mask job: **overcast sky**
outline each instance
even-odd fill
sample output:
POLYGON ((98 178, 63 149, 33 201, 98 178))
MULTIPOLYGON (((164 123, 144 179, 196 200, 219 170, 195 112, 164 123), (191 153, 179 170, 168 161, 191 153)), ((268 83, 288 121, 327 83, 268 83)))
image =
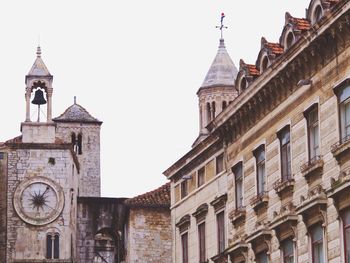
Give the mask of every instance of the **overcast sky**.
POLYGON ((102 196, 130 197, 152 190, 166 182, 163 172, 187 152, 198 134, 198 102, 196 94, 215 56, 219 42, 220 33, 214 26, 219 25, 221 11, 226 15, 224 22, 228 28, 224 33, 226 48, 238 69, 241 57, 247 63, 255 63, 260 47, 260 40, 263 35, 269 42, 278 42, 284 23, 285 12, 289 11, 293 16, 304 17, 310 0, 248 0, 244 1, 228 0, 129 0, 125 1, 111 0, 92 1, 68 0, 15 0, 0 2, 1 43, 0 74, 1 93, 0 142, 20 135, 20 122, 25 120, 24 78, 33 64, 39 35, 43 59, 53 77, 53 116, 57 116, 73 103, 73 96, 77 96, 77 103, 83 106, 95 117, 103 121, 101 133, 101 158, 102 196))

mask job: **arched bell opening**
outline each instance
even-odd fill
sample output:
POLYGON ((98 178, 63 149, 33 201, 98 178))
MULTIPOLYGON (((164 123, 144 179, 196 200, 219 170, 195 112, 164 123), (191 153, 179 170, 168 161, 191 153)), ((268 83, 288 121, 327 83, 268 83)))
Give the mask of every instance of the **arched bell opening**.
POLYGON ((51 121, 51 98, 52 92, 44 81, 37 81, 30 83, 30 87, 27 87, 26 94, 26 121, 30 121, 41 122, 44 120, 51 121))

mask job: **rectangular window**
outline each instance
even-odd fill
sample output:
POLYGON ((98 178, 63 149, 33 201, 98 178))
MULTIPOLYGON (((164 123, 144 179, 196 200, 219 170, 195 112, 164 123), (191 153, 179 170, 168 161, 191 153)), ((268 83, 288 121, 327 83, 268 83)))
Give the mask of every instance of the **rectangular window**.
POLYGON ((181 184, 181 198, 183 198, 187 196, 188 194, 188 184, 186 179, 182 181, 181 184))
POLYGON ((268 263, 268 257, 266 251, 259 253, 258 255, 257 253, 256 259, 257 263, 268 263))
POLYGON ((280 146, 281 162, 281 171, 282 181, 285 181, 291 178, 291 161, 290 142, 290 128, 291 127, 287 126, 279 133, 280 146))
POLYGON ((197 181, 198 187, 199 187, 205 183, 205 167, 202 167, 202 168, 198 170, 197 175, 197 181))
POLYGON ((282 250, 283 258, 283 263, 294 263, 294 250, 293 243, 292 239, 288 239, 284 241, 283 241, 281 246, 282 250))
POLYGON ((4 159, 4 154, 5 156, 4 152, 0 152, 0 160, 3 159, 4 159))
POLYGON ((199 262, 202 263, 206 262, 206 253, 205 230, 205 222, 204 222, 198 225, 198 230, 199 248, 199 262))
POLYGON ((257 186, 257 194, 259 195, 263 194, 266 190, 266 186, 265 169, 265 147, 266 146, 262 145, 255 150, 254 153, 256 160, 256 166, 257 186))
POLYGON ((59 235, 57 234, 53 234, 55 235, 48 234, 46 237, 46 258, 49 259, 59 259, 59 235))
POLYGON ((305 115, 307 121, 308 139, 309 157, 309 161, 315 160, 316 157, 320 155, 319 142, 319 126, 318 113, 318 109, 317 105, 316 105, 306 112, 305 115))
POLYGON ((217 174, 221 173, 224 169, 224 156, 225 155, 221 154, 217 157, 216 158, 216 174, 217 174))
POLYGON ((219 213, 218 213, 216 217, 217 221, 217 229, 218 247, 218 253, 220 253, 224 251, 225 249, 225 224, 224 215, 224 211, 223 211, 219 213))
POLYGON ((347 86, 340 91, 338 95, 339 103, 340 119, 341 137, 341 141, 344 142, 348 141, 350 138, 350 86, 347 86))
POLYGON ((236 209, 238 209, 242 207, 243 205, 243 183, 242 166, 242 162, 237 163, 232 169, 233 175, 234 173, 235 183, 235 191, 236 209))
POLYGON ((347 210, 342 214, 343 228, 344 243, 344 247, 345 263, 350 263, 350 210, 347 210))
POLYGON ((188 263, 188 234, 187 232, 183 234, 181 236, 182 254, 182 263, 188 263))
POLYGON ((323 243, 323 230, 321 226, 322 225, 317 225, 313 227, 312 227, 310 232, 311 236, 312 250, 312 257, 313 263, 324 263, 323 243))

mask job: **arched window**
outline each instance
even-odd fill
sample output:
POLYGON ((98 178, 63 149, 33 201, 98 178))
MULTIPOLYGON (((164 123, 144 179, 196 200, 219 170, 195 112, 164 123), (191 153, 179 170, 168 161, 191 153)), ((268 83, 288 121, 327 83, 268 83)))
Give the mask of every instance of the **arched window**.
POLYGON ((59 234, 57 233, 53 233, 55 234, 48 234, 46 238, 46 258, 49 259, 59 259, 59 234))
POLYGON ((211 107, 209 102, 208 101, 206 108, 207 122, 208 124, 211 120, 211 107))
POLYGON ((225 101, 223 101, 222 104, 222 109, 224 110, 227 106, 227 102, 225 101))
POLYGON ((241 80, 240 85, 241 92, 243 92, 247 87, 247 82, 245 77, 244 76, 241 80))
POLYGON ((82 153, 82 134, 78 134, 77 145, 78 150, 78 154, 81 155, 82 153))
POLYGON ((260 71, 261 73, 266 70, 268 66, 268 61, 269 63, 267 56, 265 56, 262 61, 261 66, 261 70, 260 71))
POLYGON ((212 102, 212 121, 215 117, 215 110, 216 112, 215 102, 212 102))
POLYGON ((77 153, 77 141, 75 133, 73 132, 71 135, 71 144, 72 142, 74 152, 77 153))
POLYGON ((314 14, 314 24, 318 22, 322 17, 323 15, 322 8, 319 4, 315 9, 314 14))
POLYGON ((294 41, 294 36, 292 32, 290 32, 287 36, 286 43, 286 47, 287 49, 291 47, 294 41))

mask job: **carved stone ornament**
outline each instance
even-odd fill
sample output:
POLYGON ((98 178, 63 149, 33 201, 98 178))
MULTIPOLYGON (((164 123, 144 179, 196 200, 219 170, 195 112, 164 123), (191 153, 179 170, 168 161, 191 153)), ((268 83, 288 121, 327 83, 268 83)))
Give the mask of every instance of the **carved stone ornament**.
POLYGON ((340 211, 350 206, 350 197, 349 193, 350 189, 350 169, 346 169, 348 170, 341 171, 338 178, 339 179, 331 178, 331 184, 330 188, 326 191, 328 197, 333 198, 336 207, 338 211, 340 211))
POLYGON ((221 209, 225 207, 227 199, 227 194, 224 194, 220 196, 215 198, 210 204, 211 205, 214 207, 215 212, 216 212, 221 209))
POLYGON ((190 219, 191 219, 189 214, 187 214, 183 216, 179 221, 179 222, 176 223, 176 227, 178 227, 180 231, 180 232, 184 232, 184 231, 188 230, 188 229, 190 225, 190 219))
POLYGON ((205 204, 200 205, 192 215, 196 218, 197 222, 204 220, 204 219, 208 212, 208 204, 204 203, 205 204))

